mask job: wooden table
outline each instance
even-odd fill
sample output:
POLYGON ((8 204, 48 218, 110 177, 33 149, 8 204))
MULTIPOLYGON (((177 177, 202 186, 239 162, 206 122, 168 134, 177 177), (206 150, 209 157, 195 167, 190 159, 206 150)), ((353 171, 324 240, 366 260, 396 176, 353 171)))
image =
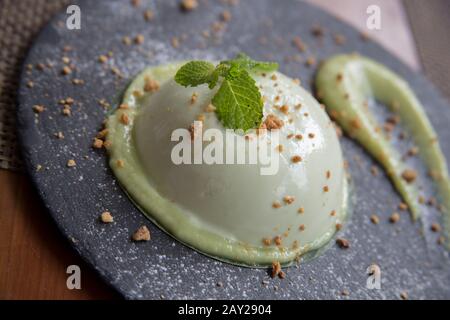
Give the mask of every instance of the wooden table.
MULTIPOLYGON (((68 242, 59 232, 38 198, 34 189, 26 175, 0 169, 0 299, 104 299, 119 298, 118 294, 104 283, 97 274, 86 265, 70 246, 68 242), (74 264, 81 267, 81 290, 70 290, 66 288, 67 267, 74 264)), ((414 69, 420 69, 413 42, 405 15, 400 0, 307 0, 329 11, 358 28, 366 32, 366 9, 368 5, 375 4, 380 6, 382 14, 382 30, 369 32, 371 36, 379 41, 414 69)))

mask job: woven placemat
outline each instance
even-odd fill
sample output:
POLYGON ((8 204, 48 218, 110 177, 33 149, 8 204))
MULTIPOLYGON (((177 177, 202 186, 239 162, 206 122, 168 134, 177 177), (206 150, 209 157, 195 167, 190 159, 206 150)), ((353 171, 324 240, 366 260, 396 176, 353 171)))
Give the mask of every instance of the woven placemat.
POLYGON ((32 41, 43 25, 45 25, 52 15, 62 9, 69 2, 66 0, 1 0, 0 3, 0 168, 16 170, 21 170, 22 166, 20 154, 18 147, 15 122, 16 94, 19 81, 21 64, 32 41))
POLYGON ((450 98, 450 37, 449 33, 450 29, 450 1, 446 0, 403 0, 404 6, 407 13, 425 75, 440 89, 443 94, 450 98))

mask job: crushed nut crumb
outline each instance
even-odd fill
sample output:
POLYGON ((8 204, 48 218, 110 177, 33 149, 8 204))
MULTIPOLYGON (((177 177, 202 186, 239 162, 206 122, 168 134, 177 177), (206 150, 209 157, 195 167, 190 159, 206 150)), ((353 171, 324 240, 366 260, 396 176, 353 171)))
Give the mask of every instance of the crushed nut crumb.
POLYGON ((144 13, 144 19, 147 21, 152 21, 154 17, 154 14, 152 10, 146 10, 144 13))
POLYGON ((145 37, 141 34, 139 34, 135 36, 134 41, 135 44, 140 45, 145 41, 145 37))
POLYGON ((108 57, 104 55, 100 55, 98 58, 98 61, 101 63, 106 63, 108 61, 108 57))
POLYGON ((393 223, 397 223, 400 219, 400 217, 399 213, 396 212, 392 213, 392 214, 389 219, 389 222, 395 224, 393 223))
POLYGON ((296 163, 298 163, 302 161, 302 157, 298 155, 296 155, 291 158, 291 162, 296 163))
POLYGON ((160 86, 159 82, 155 80, 148 77, 145 78, 144 91, 147 92, 154 92, 158 90, 159 90, 160 86))
POLYGON ((129 118, 127 114, 126 113, 122 113, 120 117, 120 122, 125 125, 128 125, 129 123, 129 118))
POLYGON ((370 217, 370 221, 374 224, 379 224, 379 220, 380 221, 378 216, 376 214, 372 214, 370 217))
POLYGON ((281 106, 279 109, 283 114, 287 115, 289 112, 289 106, 285 105, 281 106))
POLYGON ((180 44, 180 40, 176 37, 172 37, 171 42, 172 47, 174 48, 178 48, 180 44))
POLYGON ((343 238, 337 238, 336 241, 336 243, 340 248, 345 249, 349 248, 350 244, 348 240, 343 238))
POLYGON ((293 38, 292 42, 295 47, 301 52, 305 52, 307 48, 306 44, 305 44, 299 36, 297 36, 293 38))
POLYGON ((222 12, 220 18, 221 16, 221 19, 225 22, 229 22, 231 20, 232 16, 229 10, 226 10, 222 12))
POLYGON ((408 293, 405 291, 404 291, 400 293, 400 298, 403 300, 408 300, 408 293))
POLYGON ((72 73, 72 69, 68 66, 64 66, 61 71, 62 74, 64 75, 68 75, 72 73))
POLYGON ((60 131, 54 134, 57 139, 64 139, 64 135, 63 132, 60 131))
POLYGON ((437 223, 432 223, 430 229, 432 230, 430 231, 436 232, 440 232, 441 230, 441 226, 437 223))
POLYGON ((190 100, 191 104, 193 104, 197 101, 198 97, 198 94, 194 92, 192 95, 190 100))
POLYGON ((101 214, 100 218, 103 223, 112 223, 113 221, 113 217, 110 212, 106 211, 102 213, 101 214))
POLYGON ((417 176, 417 172, 415 170, 409 169, 405 169, 401 175, 404 180, 408 183, 412 183, 416 180, 417 176))
POLYGON ((280 274, 281 270, 281 264, 277 261, 276 261, 272 262, 272 264, 271 277, 274 278, 280 274))
POLYGON ((186 12, 191 11, 197 8, 198 6, 198 1, 196 0, 182 0, 180 4, 181 9, 186 12))
POLYGON ((282 244, 282 240, 281 236, 275 236, 274 239, 274 243, 278 246, 280 246, 282 244))
POLYGON ((295 200, 296 199, 292 196, 284 196, 283 199, 284 203, 288 204, 292 204, 295 200))
POLYGON ((32 108, 35 113, 43 113, 41 112, 45 111, 45 107, 42 105, 34 105, 32 108))
POLYGON ((132 236, 132 240, 135 241, 149 241, 151 238, 150 232, 148 228, 145 226, 141 226, 136 230, 132 236))
POLYGON ((76 165, 76 164, 75 160, 71 159, 67 161, 67 167, 75 167, 76 165))
POLYGON ((278 129, 282 128, 284 124, 283 120, 279 119, 276 115, 270 114, 266 117, 266 118, 264 122, 265 128, 270 131, 271 130, 278 129))
POLYGON ((124 160, 119 159, 119 160, 116 161, 117 166, 118 168, 122 168, 126 165, 125 164, 124 160))
POLYGON ((278 201, 276 201, 272 203, 272 207, 276 209, 280 208, 282 206, 280 202, 278 201))
POLYGON ((96 138, 95 137, 92 145, 93 148, 97 149, 101 149, 103 146, 103 142, 104 144, 103 140, 96 138))

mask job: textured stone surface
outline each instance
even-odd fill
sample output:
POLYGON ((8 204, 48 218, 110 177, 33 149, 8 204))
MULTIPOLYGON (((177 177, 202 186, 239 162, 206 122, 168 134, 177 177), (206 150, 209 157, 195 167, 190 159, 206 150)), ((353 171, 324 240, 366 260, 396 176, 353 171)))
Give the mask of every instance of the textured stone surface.
MULTIPOLYGON (((120 100, 120 94, 129 79, 146 65, 154 65, 172 60, 195 58, 218 59, 229 57, 242 50, 259 59, 270 58, 281 62, 281 71, 292 77, 300 77, 308 89, 316 67, 308 68, 302 62, 287 62, 286 58, 300 53, 291 43, 293 36, 300 36, 309 45, 302 61, 313 54, 319 60, 336 53, 358 51, 386 64, 408 80, 425 106, 428 113, 440 136, 445 154, 450 157, 449 106, 423 77, 414 73, 373 42, 362 42, 357 32, 326 14, 301 2, 294 1, 244 0, 237 6, 228 6, 219 1, 212 1, 187 14, 179 12, 177 0, 143 1, 141 7, 135 8, 126 1, 84 1, 80 3, 82 14, 82 30, 70 31, 65 28, 65 13, 60 14, 39 35, 25 63, 51 62, 52 69, 24 71, 19 96, 18 122, 25 164, 44 202, 63 233, 72 240, 74 248, 98 271, 103 278, 127 298, 181 298, 344 299, 399 298, 402 291, 406 291, 411 299, 434 298, 450 298, 450 273, 448 253, 436 244, 437 235, 429 231, 429 222, 440 219, 435 210, 424 208, 424 237, 420 236, 421 223, 413 223, 405 211, 394 226, 387 221, 401 200, 383 174, 373 178, 369 172, 374 161, 358 146, 348 139, 343 139, 344 156, 348 159, 353 182, 354 213, 340 235, 350 240, 350 248, 344 251, 333 244, 324 254, 315 259, 287 269, 285 280, 271 280, 266 270, 237 267, 210 259, 180 244, 148 221, 129 200, 113 177, 103 153, 91 148, 92 139, 109 111, 101 107, 97 100, 105 99, 113 106, 120 100), (232 18, 221 37, 203 38, 201 31, 209 29, 224 9, 230 10, 232 18), (366 289, 366 270, 373 262, 381 267, 382 290, 366 289), (133 243, 129 237, 142 224, 149 226, 153 240, 143 243, 133 243), (57 101, 69 97, 75 98, 71 117, 65 117, 57 101), (63 55, 69 57, 76 68, 69 76, 60 76, 63 55), (141 32, 145 37, 144 44, 127 46, 122 43, 122 36, 133 37, 141 32), (318 22, 326 29, 323 39, 315 39, 309 29, 318 22), (112 212, 115 221, 111 224, 102 224, 97 217, 105 210, 112 212), (332 38, 336 32, 345 35, 347 43, 338 47, 332 38), (152 22, 145 22, 142 12, 150 7, 156 14, 152 22), (36 116, 32 109, 33 104, 46 105, 46 111, 36 116), (98 63, 98 55, 114 52, 106 64, 98 63), (181 38, 185 37, 176 50, 171 44, 171 37, 181 38), (87 83, 83 86, 73 86, 72 78, 81 78, 87 83), (371 213, 378 213, 380 225, 370 223, 371 213), (119 79, 110 71, 113 65, 125 76, 119 79), (67 168, 68 159, 76 160, 76 167, 67 168), (61 130, 66 138, 60 140, 53 136, 61 130), (36 83, 32 90, 25 85, 31 79, 36 83), (64 53, 62 48, 69 44, 74 50, 64 53), (267 38, 267 44, 261 45, 261 37, 267 38), (347 289, 350 296, 341 295, 347 289)), ((432 190, 428 180, 420 179, 428 196, 432 190)), ((420 162, 414 160, 412 165, 423 171, 420 162)), ((406 143, 402 142, 400 147, 407 149, 406 143)), ((382 116, 382 107, 376 110, 382 116)))

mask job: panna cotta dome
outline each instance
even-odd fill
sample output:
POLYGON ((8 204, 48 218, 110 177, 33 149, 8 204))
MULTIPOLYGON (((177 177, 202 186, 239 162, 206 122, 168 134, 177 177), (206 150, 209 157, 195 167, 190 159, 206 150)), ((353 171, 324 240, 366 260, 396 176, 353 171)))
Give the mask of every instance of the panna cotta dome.
MULTIPOLYGON (((328 242, 345 216, 347 200, 347 187, 341 148, 333 125, 326 113, 316 100, 294 80, 278 72, 252 74, 264 100, 263 119, 272 118, 279 122, 279 139, 275 145, 267 133, 248 135, 233 133, 235 140, 257 139, 267 144, 270 152, 276 152, 278 157, 276 174, 262 175, 260 169, 268 164, 175 164, 172 158, 174 147, 181 142, 171 140, 173 132, 180 128, 189 128, 197 120, 201 120, 203 132, 212 128, 226 136, 226 130, 212 108, 211 101, 217 89, 210 90, 206 84, 196 87, 182 87, 173 80, 180 63, 145 69, 131 84, 124 97, 127 108, 118 109, 108 120, 110 165, 127 193, 148 217, 168 233, 187 245, 203 253, 228 262, 252 266, 264 266, 276 261, 287 263, 305 253, 318 249, 328 242), (149 90, 143 90, 150 80, 152 85, 149 90), (125 113, 127 122, 122 121, 125 113)), ((224 154, 232 148, 238 153, 241 144, 223 146, 224 154)), ((209 142, 202 142, 203 151, 209 142)), ((192 148, 192 153, 201 152, 192 148)))

